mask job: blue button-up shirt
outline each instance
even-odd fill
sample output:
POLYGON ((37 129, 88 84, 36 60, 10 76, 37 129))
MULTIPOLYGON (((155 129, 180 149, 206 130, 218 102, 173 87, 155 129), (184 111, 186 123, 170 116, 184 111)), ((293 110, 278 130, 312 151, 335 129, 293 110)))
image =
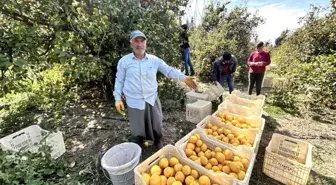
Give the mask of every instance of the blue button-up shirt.
POLYGON ((159 71, 165 75, 166 77, 184 81, 186 80, 186 76, 180 72, 169 66, 161 59, 155 56, 146 53, 145 57, 141 60, 136 58, 134 54, 130 53, 120 59, 118 63, 117 70, 114 92, 115 101, 116 105, 121 102, 121 95, 123 92, 126 97, 126 102, 129 107, 144 110, 146 102, 153 106, 154 106, 157 95, 158 84, 157 81, 157 71, 159 71))

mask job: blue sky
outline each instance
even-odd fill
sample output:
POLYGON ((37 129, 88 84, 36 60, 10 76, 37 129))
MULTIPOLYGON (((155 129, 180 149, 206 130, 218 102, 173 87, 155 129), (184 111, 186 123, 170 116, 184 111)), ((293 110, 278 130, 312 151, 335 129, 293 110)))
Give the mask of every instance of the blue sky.
MULTIPOLYGON (((304 16, 308 11, 311 4, 318 5, 326 7, 326 6, 330 5, 330 0, 280 0, 247 0, 247 6, 252 13, 258 10, 260 15, 266 19, 264 24, 259 26, 256 30, 259 36, 259 40, 266 41, 270 40, 273 44, 275 39, 275 38, 279 36, 281 32, 287 28, 290 29, 295 29, 301 26, 298 22, 300 17, 304 16)), ((199 17, 202 13, 203 8, 205 4, 211 2, 211 0, 190 0, 189 16, 186 17, 191 17, 195 15, 199 17)), ((246 0, 231 0, 231 2, 228 6, 229 10, 238 5, 243 4, 246 0)), ((226 0, 213 0, 216 2, 222 2, 226 0)))

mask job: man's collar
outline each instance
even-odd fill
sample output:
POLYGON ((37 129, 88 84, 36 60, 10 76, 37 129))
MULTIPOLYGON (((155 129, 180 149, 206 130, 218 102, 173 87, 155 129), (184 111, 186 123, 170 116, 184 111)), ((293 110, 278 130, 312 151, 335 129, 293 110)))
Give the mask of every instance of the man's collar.
MULTIPOLYGON (((138 59, 134 54, 134 52, 131 53, 132 59, 138 59)), ((146 52, 145 53, 145 57, 142 59, 148 59, 148 56, 146 52)))

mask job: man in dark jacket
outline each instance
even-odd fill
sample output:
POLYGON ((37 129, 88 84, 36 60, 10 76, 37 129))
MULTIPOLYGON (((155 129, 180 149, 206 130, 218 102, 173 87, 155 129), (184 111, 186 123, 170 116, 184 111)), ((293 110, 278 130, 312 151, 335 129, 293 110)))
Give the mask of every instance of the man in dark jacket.
POLYGON ((217 58, 214 64, 212 75, 213 81, 218 81, 224 88, 224 84, 226 83, 228 84, 230 95, 234 88, 234 81, 235 73, 237 65, 237 59, 230 53, 226 51, 225 51, 222 57, 217 58))

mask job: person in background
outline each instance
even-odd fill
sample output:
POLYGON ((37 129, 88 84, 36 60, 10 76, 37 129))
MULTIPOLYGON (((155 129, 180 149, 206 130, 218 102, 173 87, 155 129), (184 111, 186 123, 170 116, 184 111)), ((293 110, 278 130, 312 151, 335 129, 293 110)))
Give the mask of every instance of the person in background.
POLYGON ((264 44, 263 42, 259 42, 256 47, 256 51, 251 53, 251 54, 248 60, 249 72, 249 82, 248 91, 249 95, 251 95, 254 87, 254 84, 256 84, 256 95, 260 95, 261 91, 261 88, 266 68, 266 66, 270 64, 271 63, 270 54, 266 51, 264 49, 264 44))
POLYGON ((183 58, 185 70, 185 75, 187 76, 189 75, 189 71, 188 66, 190 67, 191 76, 194 76, 195 74, 193 66, 191 62, 190 53, 190 48, 188 34, 188 26, 185 24, 183 24, 182 27, 183 30, 180 35, 181 42, 181 46, 180 46, 183 51, 183 58))
POLYGON ((213 65, 212 77, 213 81, 217 81, 224 87, 226 82, 228 86, 230 94, 234 89, 234 81, 235 73, 237 65, 237 60, 235 56, 231 55, 231 53, 227 51, 225 51, 223 55, 215 60, 214 67, 213 65))
POLYGON ((193 77, 188 77, 169 66, 161 59, 153 55, 146 53, 147 43, 147 38, 144 33, 138 30, 131 32, 130 39, 130 44, 133 49, 133 52, 121 58, 118 63, 114 90, 115 104, 116 109, 120 114, 124 114, 123 110, 125 107, 123 102, 121 99, 122 93, 124 94, 128 108, 128 113, 133 141, 141 146, 144 146, 144 140, 154 141, 154 145, 159 149, 163 147, 161 139, 162 137, 162 120, 163 122, 162 110, 158 94, 157 72, 159 71, 169 78, 183 81, 192 89, 196 89, 197 87, 193 77))

